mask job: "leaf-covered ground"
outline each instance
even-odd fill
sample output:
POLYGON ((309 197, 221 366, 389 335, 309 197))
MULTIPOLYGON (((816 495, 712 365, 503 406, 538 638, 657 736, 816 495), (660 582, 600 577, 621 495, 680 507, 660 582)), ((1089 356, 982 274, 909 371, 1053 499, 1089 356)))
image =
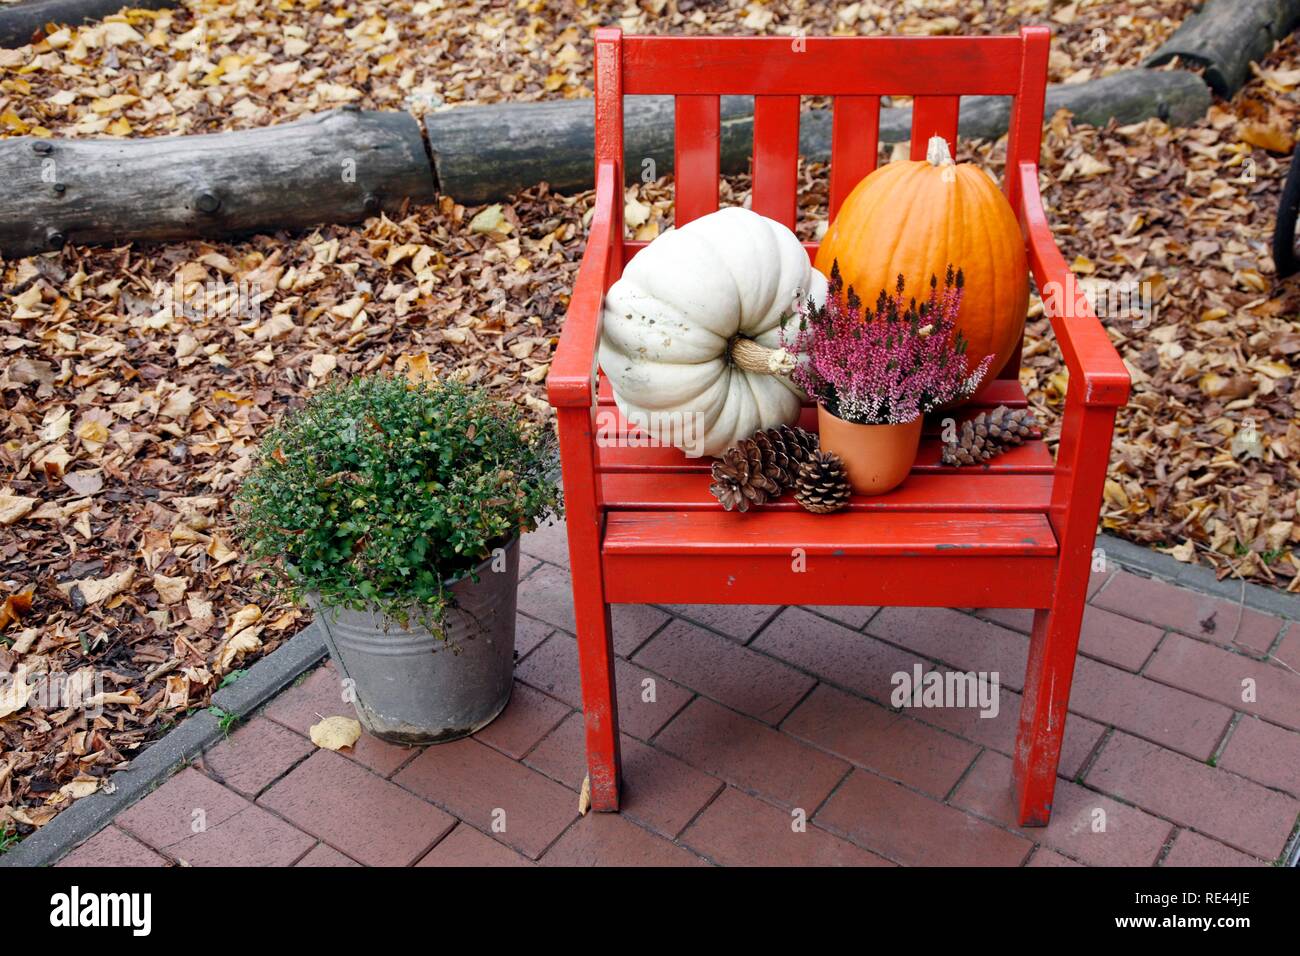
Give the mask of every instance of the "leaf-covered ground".
MULTIPOLYGON (((449 198, 396 219, 232 242, 195 242, 110 249, 80 247, 0 264, 0 678, 0 828, 28 832, 104 782, 105 774, 302 625, 299 613, 262 594, 230 535, 227 505, 267 424, 328 377, 425 363, 432 374, 474 380, 546 417, 543 384, 581 251, 590 195, 554 197, 543 186, 489 210, 463 208, 449 198), (58 700, 15 692, 17 675, 69 673, 58 700)), ((1260 582, 1300 590, 1296 497, 1300 441, 1295 282, 1278 283, 1268 249, 1281 181, 1300 111, 1300 56, 1293 40, 1276 51, 1247 89, 1190 129, 1171 130, 1158 122, 1098 131, 1055 117, 1045 138, 1042 183, 1065 256, 1088 277, 1147 281, 1157 306, 1146 328, 1115 321, 1110 331, 1135 375, 1134 401, 1120 416, 1102 523, 1122 535, 1260 582)), ((369 107, 421 111, 472 102, 590 95, 590 29, 614 21, 633 31, 996 33, 1042 17, 1045 2, 756 3, 649 0, 636 4, 460 2, 267 3, 192 0, 176 12, 133 13, 0 55, 0 129, 7 135, 149 135, 261 126, 350 101, 369 107)), ((1172 31, 1191 3, 1088 3, 1054 4, 1053 80, 1077 81, 1136 64, 1172 31)), ((1045 320, 1031 318, 1023 378, 1042 417, 1054 426, 1067 380, 1045 320)), ((627 220, 646 238, 671 225, 671 182, 629 190, 627 220)), ((812 236, 825 209, 825 168, 805 167, 801 230, 812 236)), ((1001 144, 963 144, 963 153, 1000 173, 1001 144)), ((723 202, 744 203, 748 180, 737 176, 725 185, 723 202)))

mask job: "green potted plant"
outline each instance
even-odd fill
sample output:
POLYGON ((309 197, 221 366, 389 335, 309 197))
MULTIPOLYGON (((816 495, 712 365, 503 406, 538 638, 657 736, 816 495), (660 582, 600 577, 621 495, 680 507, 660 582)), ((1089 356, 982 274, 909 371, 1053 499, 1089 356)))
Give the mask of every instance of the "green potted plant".
POLYGON ((256 464, 235 498, 236 528, 248 554, 270 565, 272 584, 294 601, 315 607, 335 664, 350 683, 358 719, 370 733, 406 745, 440 742, 468 735, 493 720, 507 704, 512 684, 519 535, 559 506, 550 433, 524 422, 513 407, 493 401, 481 390, 452 383, 415 383, 387 376, 368 376, 324 389, 266 435, 256 464))

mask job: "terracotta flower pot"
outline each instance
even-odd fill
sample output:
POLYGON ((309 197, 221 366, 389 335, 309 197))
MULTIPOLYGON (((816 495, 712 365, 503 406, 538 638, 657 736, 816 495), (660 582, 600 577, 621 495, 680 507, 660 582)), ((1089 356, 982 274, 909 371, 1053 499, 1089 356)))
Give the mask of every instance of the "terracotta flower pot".
POLYGON ((861 495, 879 495, 894 489, 905 480, 915 461, 918 451, 923 421, 922 416, 901 425, 867 425, 851 423, 839 418, 820 405, 817 410, 821 450, 835 453, 843 461, 854 492, 861 495))

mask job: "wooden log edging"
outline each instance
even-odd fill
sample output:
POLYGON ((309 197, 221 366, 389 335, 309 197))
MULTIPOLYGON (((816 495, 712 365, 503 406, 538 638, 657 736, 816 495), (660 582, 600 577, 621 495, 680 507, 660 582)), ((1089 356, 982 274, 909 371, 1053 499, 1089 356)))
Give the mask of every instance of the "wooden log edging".
POLYGON ((26 45, 48 24, 77 26, 115 14, 126 8, 155 10, 179 6, 180 0, 24 0, 18 3, 0 6, 0 48, 14 48, 26 45))
MULTIPOLYGON (((58 249, 67 242, 100 244, 134 240, 163 240, 226 236, 360 221, 381 209, 394 214, 404 202, 431 203, 439 191, 467 205, 495 201, 544 180, 561 193, 591 188, 594 101, 587 99, 463 108, 425 116, 424 125, 406 113, 363 111, 351 106, 287 124, 229 133, 135 139, 0 138, 0 254, 11 257, 58 249)), ((1193 122, 1208 110, 1211 94, 1198 76, 1189 72, 1136 69, 1084 83, 1049 87, 1045 117, 1064 107, 1086 124, 1133 123, 1156 115, 1175 126, 1193 122)), ((626 106, 626 169, 629 182, 666 175, 673 167, 673 98, 630 97, 626 106)), ((724 173, 744 172, 752 149, 752 97, 722 97, 721 154, 724 173)), ((964 97, 959 132, 970 138, 994 138, 1006 131, 1011 103, 1007 97, 964 97)), ((814 161, 830 158, 831 111, 815 109, 802 115, 801 154, 814 161)), ((889 144, 909 139, 910 107, 882 109, 881 140, 889 144)))
POLYGON ((395 214, 404 202, 431 203, 437 194, 419 123, 410 114, 342 108, 286 124, 227 133, 134 139, 44 139, 26 136, 0 140, 0 250, 11 257, 60 248, 65 242, 100 243, 142 239, 177 239, 303 228, 329 222, 357 222, 382 210, 395 214))
POLYGON ((1204 79, 1216 93, 1226 98, 1234 95, 1250 78, 1250 63, 1260 60, 1270 52, 1275 42, 1287 36, 1300 22, 1300 0, 1210 0, 1200 10, 1188 17, 1162 46, 1144 62, 1146 66, 1160 66, 1178 57, 1204 67, 1204 79))
MULTIPOLYGON (((462 108, 425 115, 424 123, 441 191, 466 204, 498 201, 521 188, 545 180, 559 193, 589 189, 593 180, 594 121, 592 99, 462 108)), ((1049 86, 1044 118, 1065 107, 1081 122, 1102 127, 1113 119, 1124 125, 1156 116, 1175 126, 1191 124, 1205 114, 1211 104, 1210 92, 1197 76, 1189 72, 1130 69, 1084 83, 1049 86)), ((625 103, 625 171, 629 183, 670 173, 673 169, 673 99, 668 96, 628 97, 625 103)), ((726 96, 721 101, 721 166, 724 174, 746 171, 752 148, 752 97, 726 96)), ((995 138, 1006 132, 1010 114, 1009 97, 972 96, 961 98, 959 133, 967 138, 995 138)), ((807 160, 824 161, 830 158, 831 110, 810 110, 801 115, 800 152, 807 160)), ((881 109, 880 139, 887 144, 909 140, 911 107, 881 109)))

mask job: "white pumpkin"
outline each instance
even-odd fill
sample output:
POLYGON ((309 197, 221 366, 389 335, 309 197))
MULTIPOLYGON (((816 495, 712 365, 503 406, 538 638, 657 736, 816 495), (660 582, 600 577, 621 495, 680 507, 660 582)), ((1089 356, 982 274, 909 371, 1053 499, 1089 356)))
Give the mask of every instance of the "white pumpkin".
POLYGON ((682 448, 689 456, 716 455, 758 430, 795 422, 804 395, 788 377, 797 360, 782 348, 780 329, 788 323, 787 339, 793 339, 796 306, 811 297, 818 306, 825 300, 826 278, 813 268, 799 239, 786 226, 743 208, 721 209, 661 235, 633 257, 606 296, 599 359, 624 417, 664 442, 682 448))

